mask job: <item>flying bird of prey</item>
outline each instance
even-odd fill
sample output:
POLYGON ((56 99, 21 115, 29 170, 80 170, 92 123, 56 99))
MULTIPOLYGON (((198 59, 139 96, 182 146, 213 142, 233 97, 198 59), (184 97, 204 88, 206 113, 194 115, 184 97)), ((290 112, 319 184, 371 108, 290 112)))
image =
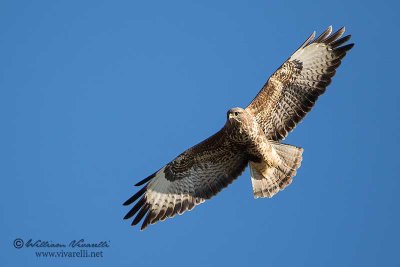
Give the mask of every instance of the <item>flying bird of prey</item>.
POLYGON ((233 108, 228 111, 225 125, 214 135, 184 152, 150 176, 135 185, 143 186, 138 192, 126 201, 123 205, 130 205, 137 201, 123 219, 128 219, 136 215, 131 225, 136 225, 144 218, 141 229, 145 229, 147 226, 193 209, 197 205, 214 196, 239 176, 249 164, 254 197, 272 197, 291 183, 302 160, 302 148, 279 142, 300 122, 311 109, 320 95, 324 93, 346 53, 354 44, 346 44, 351 35, 342 37, 345 31, 344 27, 332 34, 332 26, 315 39, 315 31, 271 77, 258 94, 246 108, 233 108))

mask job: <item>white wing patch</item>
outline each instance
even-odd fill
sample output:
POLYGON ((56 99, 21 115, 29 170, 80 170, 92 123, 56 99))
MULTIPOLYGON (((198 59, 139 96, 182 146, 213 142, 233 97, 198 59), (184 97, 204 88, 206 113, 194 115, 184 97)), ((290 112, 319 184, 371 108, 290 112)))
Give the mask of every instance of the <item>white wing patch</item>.
MULTIPOLYGON (((193 197, 188 193, 194 193, 194 188, 190 184, 190 180, 188 179, 177 180, 172 182, 165 178, 165 166, 159 170, 153 180, 149 184, 146 191, 145 196, 148 202, 151 206, 151 211, 157 215, 163 212, 165 213, 168 209, 173 210, 177 205, 182 204, 183 201, 186 200, 194 204, 189 206, 187 210, 191 210, 196 205, 203 203, 206 199, 193 197), (190 186, 192 189, 190 191, 190 186)), ((181 208, 177 213, 182 214, 186 211, 181 208)), ((165 220, 169 215, 163 216, 160 220, 165 220)), ((177 214, 171 214, 171 218, 177 214)))

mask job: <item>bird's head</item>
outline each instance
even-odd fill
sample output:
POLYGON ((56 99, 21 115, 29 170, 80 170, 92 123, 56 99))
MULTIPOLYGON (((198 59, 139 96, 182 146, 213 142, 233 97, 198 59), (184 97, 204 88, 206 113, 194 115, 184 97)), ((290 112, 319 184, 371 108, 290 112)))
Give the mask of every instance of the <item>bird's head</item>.
POLYGON ((225 126, 231 139, 232 139, 236 142, 242 143, 246 143, 249 139, 251 135, 254 135, 254 131, 258 131, 257 122, 256 124, 255 119, 247 110, 240 108, 231 108, 227 113, 227 121, 225 126))
POLYGON ((246 121, 247 115, 246 111, 244 109, 237 107, 238 108, 233 108, 227 111, 227 120, 232 124, 240 124, 246 121))

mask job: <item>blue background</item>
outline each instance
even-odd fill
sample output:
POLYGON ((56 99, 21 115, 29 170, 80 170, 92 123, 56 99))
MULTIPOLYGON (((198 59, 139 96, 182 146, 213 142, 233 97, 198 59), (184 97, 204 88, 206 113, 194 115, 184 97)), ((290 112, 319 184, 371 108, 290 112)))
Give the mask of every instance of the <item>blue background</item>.
POLYGON ((399 150, 399 46, 397 3, 371 1, 217 1, 74 1, 0 1, 0 115, 1 119, 0 266, 120 266, 219 266, 399 266, 398 252, 400 232, 399 199, 396 194, 400 185, 398 170, 399 150), (356 45, 345 59, 327 93, 321 97, 315 108, 284 142, 305 148, 303 163, 292 185, 272 199, 253 199, 248 170, 234 183, 216 197, 186 214, 153 226, 142 232, 121 219, 129 209, 121 204, 137 190, 132 185, 152 173, 184 150, 211 135, 224 125, 226 111, 231 107, 248 105, 272 72, 316 29, 318 34, 331 24, 336 28, 345 25, 356 45), (81 238, 91 241, 110 241, 110 247, 104 250, 104 258, 36 258, 34 252, 41 249, 15 249, 12 244, 16 237, 63 242, 81 238))

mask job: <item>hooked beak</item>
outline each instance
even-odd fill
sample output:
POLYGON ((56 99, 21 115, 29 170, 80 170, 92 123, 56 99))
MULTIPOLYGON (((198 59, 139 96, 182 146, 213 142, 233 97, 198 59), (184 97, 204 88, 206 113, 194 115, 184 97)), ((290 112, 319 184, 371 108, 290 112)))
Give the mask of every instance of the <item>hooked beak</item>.
POLYGON ((234 116, 234 114, 229 114, 228 117, 230 123, 232 123, 236 121, 237 122, 241 122, 241 120, 237 117, 234 116))

